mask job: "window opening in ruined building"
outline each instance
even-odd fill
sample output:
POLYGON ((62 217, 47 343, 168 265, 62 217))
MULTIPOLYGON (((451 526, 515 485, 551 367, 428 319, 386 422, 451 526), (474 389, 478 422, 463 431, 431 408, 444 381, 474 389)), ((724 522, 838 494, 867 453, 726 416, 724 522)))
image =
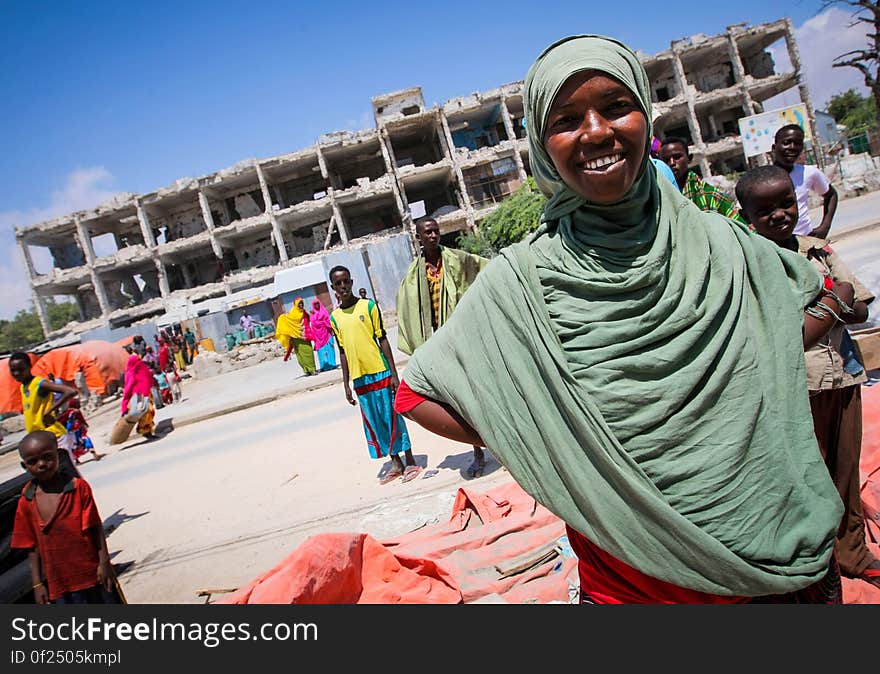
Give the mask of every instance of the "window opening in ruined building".
POLYGON ((506 158, 466 170, 464 173, 465 183, 472 203, 477 207, 487 206, 501 201, 512 193, 520 184, 516 163, 510 158, 506 158))
POLYGON ((768 35, 751 39, 739 38, 738 43, 744 74, 755 79, 764 79, 776 74, 791 73, 793 68, 784 37, 767 44, 768 40, 772 39, 775 35, 768 35))
POLYGON ((364 146, 355 148, 347 148, 341 151, 333 153, 328 150, 325 154, 328 170, 334 183, 332 187, 342 190, 353 187, 364 181, 375 181, 386 174, 386 166, 379 145, 378 141, 372 141, 364 146))
POLYGON ((394 229, 402 230, 402 220, 394 200, 389 197, 362 201, 342 206, 342 217, 347 226, 350 239, 378 233, 394 229))
POLYGON ((664 86, 665 87, 660 87, 655 90, 657 102, 663 102, 667 101, 671 98, 668 87, 664 86))
POLYGON ((114 235, 110 232, 99 235, 90 237, 95 255, 97 258, 114 255, 118 250, 114 235))
POLYGON ((420 107, 417 105, 412 105, 403 108, 402 111, 403 115, 408 116, 420 113, 420 107))
POLYGON ((508 139, 501 116, 501 104, 484 107, 472 113, 450 119, 449 124, 454 146, 461 149, 465 149, 474 151, 484 147, 494 147, 502 141, 508 139))
POLYGON ((435 163, 443 159, 444 153, 440 144, 439 135, 433 123, 410 129, 401 129, 392 131, 389 135, 392 151, 398 168, 409 165, 421 166, 435 163))
POLYGON ((65 234, 59 234, 56 240, 47 247, 27 245, 37 274, 51 274, 54 268, 61 270, 84 266, 87 262, 83 251, 75 241, 73 233, 65 234))
POLYGON ((446 174, 434 179, 405 182, 404 189, 413 217, 422 217, 416 215, 415 204, 422 204, 423 213, 435 217, 438 211, 447 212, 458 210, 460 206, 454 188, 451 175, 446 174))

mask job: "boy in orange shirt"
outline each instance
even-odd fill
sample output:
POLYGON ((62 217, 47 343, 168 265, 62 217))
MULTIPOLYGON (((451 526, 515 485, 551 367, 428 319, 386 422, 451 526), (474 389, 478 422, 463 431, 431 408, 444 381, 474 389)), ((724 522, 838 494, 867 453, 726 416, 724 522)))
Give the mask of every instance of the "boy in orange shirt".
POLYGON ((56 603, 61 604, 120 603, 119 595, 115 591, 115 574, 110 562, 102 521, 93 499, 91 489, 85 480, 60 470, 57 440, 53 433, 42 429, 28 434, 19 444, 22 467, 34 477, 23 490, 18 502, 11 543, 12 548, 28 549, 35 603, 40 604, 56 603))

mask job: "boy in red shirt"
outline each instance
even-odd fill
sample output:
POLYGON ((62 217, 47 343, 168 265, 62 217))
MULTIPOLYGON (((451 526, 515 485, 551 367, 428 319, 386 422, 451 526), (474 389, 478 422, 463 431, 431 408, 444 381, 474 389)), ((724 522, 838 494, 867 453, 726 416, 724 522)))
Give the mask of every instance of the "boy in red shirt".
POLYGON ((59 603, 120 603, 115 587, 115 576, 109 557, 102 521, 92 497, 91 489, 85 480, 60 470, 56 435, 39 429, 30 433, 19 443, 22 467, 34 477, 23 490, 18 502, 10 547, 28 549, 35 600, 36 604, 59 603))

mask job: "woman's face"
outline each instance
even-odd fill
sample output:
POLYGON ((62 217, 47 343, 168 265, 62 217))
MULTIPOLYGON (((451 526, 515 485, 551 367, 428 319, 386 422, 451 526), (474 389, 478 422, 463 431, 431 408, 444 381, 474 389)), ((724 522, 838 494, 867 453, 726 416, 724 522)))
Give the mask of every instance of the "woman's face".
POLYGON ((544 146, 563 181, 590 203, 608 204, 620 201, 636 180, 646 152, 648 127, 645 117, 635 97, 629 89, 613 78, 598 71, 585 71, 571 76, 559 91, 549 111, 544 138, 544 146))

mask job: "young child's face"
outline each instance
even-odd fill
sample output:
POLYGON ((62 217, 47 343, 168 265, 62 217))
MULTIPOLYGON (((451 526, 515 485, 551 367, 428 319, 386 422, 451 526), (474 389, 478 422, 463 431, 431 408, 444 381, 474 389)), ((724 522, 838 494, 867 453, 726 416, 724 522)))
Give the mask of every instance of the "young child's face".
POLYGON ((21 466, 26 470, 36 479, 41 482, 47 481, 54 477, 59 469, 59 460, 57 443, 47 441, 29 441, 20 445, 21 466))
POLYGON ((31 378, 31 371, 30 364, 25 362, 26 361, 15 359, 17 360, 10 360, 9 364, 10 374, 12 378, 20 383, 24 383, 31 378))
POLYGON ((781 178, 762 183, 753 187, 747 203, 742 206, 749 222, 755 227, 759 234, 779 244, 791 238, 798 219, 798 206, 794 188, 790 180, 781 178))

